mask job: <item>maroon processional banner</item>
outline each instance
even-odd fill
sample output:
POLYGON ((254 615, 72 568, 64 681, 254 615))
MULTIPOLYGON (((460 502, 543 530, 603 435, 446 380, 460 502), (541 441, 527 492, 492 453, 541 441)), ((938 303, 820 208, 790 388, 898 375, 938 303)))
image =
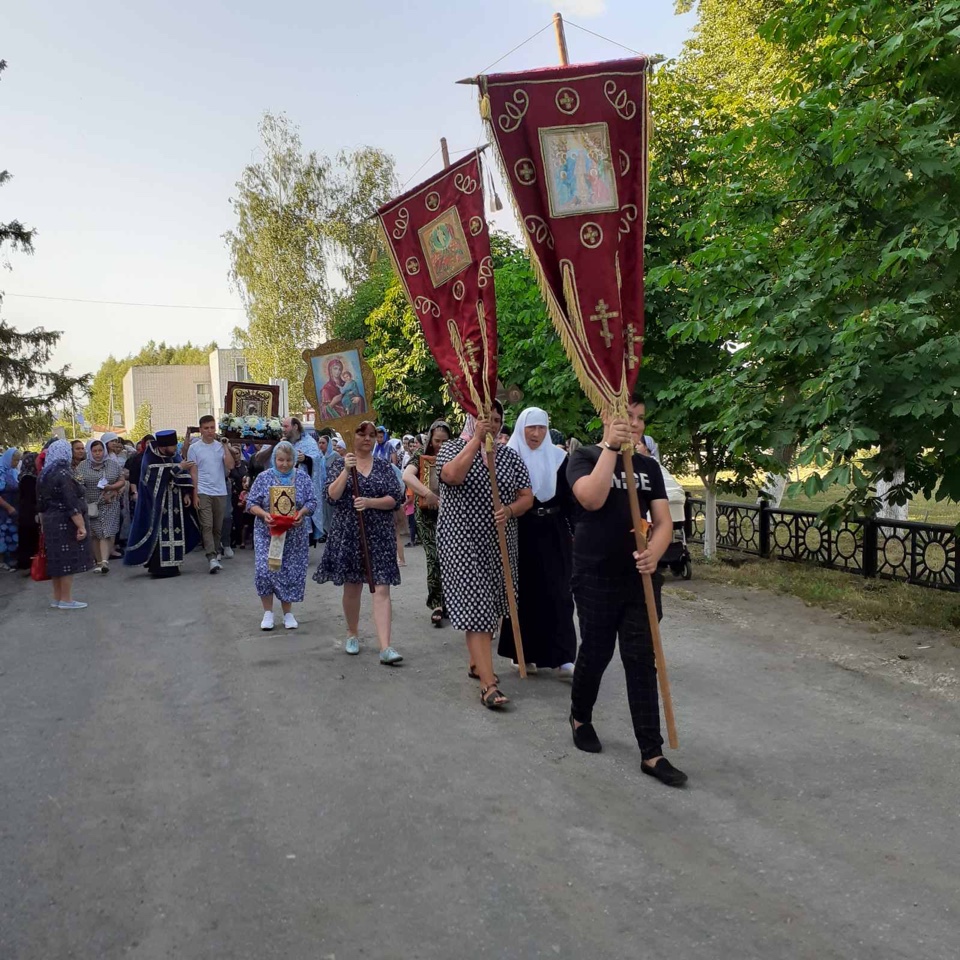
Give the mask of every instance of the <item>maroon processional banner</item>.
POLYGON ((496 306, 490 240, 484 213, 480 151, 475 151, 377 211, 397 271, 433 355, 458 405, 474 416, 489 408, 496 393, 497 371, 496 306))
POLYGON ((491 129, 547 306, 584 390, 599 410, 623 410, 639 373, 644 325, 643 252, 647 194, 647 59, 638 58, 480 77, 481 113, 491 129))

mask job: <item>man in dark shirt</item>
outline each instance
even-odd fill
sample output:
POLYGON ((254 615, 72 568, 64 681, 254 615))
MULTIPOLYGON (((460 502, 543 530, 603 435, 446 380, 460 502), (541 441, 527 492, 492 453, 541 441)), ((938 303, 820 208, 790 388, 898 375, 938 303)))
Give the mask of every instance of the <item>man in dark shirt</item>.
POLYGON ((660 467, 652 458, 634 453, 633 464, 641 511, 654 524, 645 552, 637 554, 621 448, 625 445, 631 449, 643 438, 645 405, 640 401, 630 403, 628 419, 607 419, 601 444, 581 447, 572 455, 566 475, 581 509, 574 539, 572 586, 578 612, 581 642, 574 673, 570 722, 576 747, 587 752, 600 752, 602 746, 592 724, 592 713, 604 671, 612 658, 618 636, 634 730, 641 752, 643 772, 670 786, 681 786, 688 777, 663 757, 656 669, 650 626, 639 572, 652 575, 658 617, 662 616, 660 595, 662 578, 657 572, 657 562, 672 540, 672 522, 660 467))

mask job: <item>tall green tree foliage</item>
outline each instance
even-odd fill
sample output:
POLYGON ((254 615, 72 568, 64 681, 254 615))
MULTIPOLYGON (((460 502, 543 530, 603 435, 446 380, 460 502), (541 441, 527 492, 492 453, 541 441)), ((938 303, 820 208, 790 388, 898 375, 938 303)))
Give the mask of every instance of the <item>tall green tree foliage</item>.
POLYGON ((756 423, 753 410, 770 402, 766 395, 731 392, 726 388, 738 373, 737 337, 730 327, 700 313, 697 284, 723 291, 738 280, 718 270, 691 283, 688 278, 705 240, 726 235, 722 215, 709 208, 712 195, 725 184, 743 182, 742 156, 726 156, 721 138, 761 111, 769 111, 775 104, 774 82, 787 72, 785 52, 756 33, 775 4, 772 0, 702 0, 698 7, 700 21, 680 57, 658 69, 651 90, 653 130, 645 262, 647 287, 644 357, 638 386, 647 404, 650 434, 658 440, 664 461, 677 471, 696 473, 707 491, 705 550, 710 555, 715 547, 716 496, 722 488, 745 492, 760 470, 776 469, 778 460, 769 453, 774 439, 769 432, 752 435, 749 443, 729 444, 718 423, 732 403, 740 420, 756 423))
POLYGON ((395 433, 400 429, 426 429, 437 416, 461 419, 450 399, 449 392, 429 351, 418 320, 408 302, 399 280, 393 277, 386 290, 382 303, 367 316, 365 323, 367 346, 366 356, 377 379, 377 390, 374 402, 379 419, 395 433))
POLYGON ((691 339, 736 338, 739 370, 726 393, 767 398, 767 406, 745 421, 730 401, 718 423, 718 432, 730 445, 749 443, 757 428, 793 430, 802 444, 802 461, 820 468, 804 485, 809 493, 852 481, 855 487, 829 515, 834 520, 846 509, 873 510, 876 483, 906 469, 899 500, 919 490, 942 497, 960 498, 960 314, 957 293, 960 250, 960 156, 957 151, 960 96, 960 4, 957 0, 861 0, 789 0, 761 28, 762 36, 788 50, 795 64, 795 77, 780 88, 785 105, 726 136, 717 154, 740 160, 745 174, 740 180, 721 178, 692 233, 702 231, 702 243, 681 282, 693 292, 693 306, 684 330, 691 339), (706 229, 711 222, 724 226, 713 233, 706 229))
POLYGON ((300 353, 328 336, 328 323, 335 298, 332 291, 339 276, 351 285, 362 281, 380 243, 374 223, 366 218, 395 191, 394 161, 387 154, 370 147, 339 154, 334 161, 313 151, 305 153, 297 129, 285 116, 266 113, 259 128, 263 158, 245 167, 232 202, 238 225, 224 236, 231 255, 231 276, 244 301, 249 325, 234 332, 237 343, 245 352, 252 375, 260 380, 284 376, 289 382, 292 408, 300 407, 305 369, 300 353))
MULTIPOLYGON (((19 331, 0 319, 0 448, 21 445, 49 433, 53 407, 85 390, 88 378, 71 376, 68 366, 51 370, 47 368, 61 333, 38 329, 19 331)), ((19 220, 0 222, 0 257, 5 257, 8 250, 32 253, 34 231, 26 228, 19 220)), ((0 170, 0 187, 10 179, 9 171, 0 170)), ((7 67, 6 61, 0 59, 0 74, 7 67)))

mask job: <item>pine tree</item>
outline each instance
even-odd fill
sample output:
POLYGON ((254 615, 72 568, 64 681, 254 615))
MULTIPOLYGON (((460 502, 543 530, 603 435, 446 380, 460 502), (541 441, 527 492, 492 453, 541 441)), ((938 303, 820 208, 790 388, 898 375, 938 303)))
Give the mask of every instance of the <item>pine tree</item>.
MULTIPOLYGON (((53 406, 85 388, 88 378, 70 376, 69 367, 52 370, 45 369, 62 334, 38 328, 21 333, 0 319, 0 448, 20 445, 49 433, 53 406)), ((32 254, 34 231, 26 228, 19 220, 0 222, 0 256, 8 249, 32 254)), ((8 171, 0 169, 0 187, 10 179, 8 171)), ((0 59, 0 74, 7 67, 6 61, 0 59)))

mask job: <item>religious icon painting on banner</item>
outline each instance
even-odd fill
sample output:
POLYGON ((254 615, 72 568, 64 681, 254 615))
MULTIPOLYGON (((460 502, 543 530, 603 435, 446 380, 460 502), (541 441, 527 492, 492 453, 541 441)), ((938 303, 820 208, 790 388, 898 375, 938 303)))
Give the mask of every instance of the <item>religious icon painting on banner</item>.
POLYGON ((617 184, 611 155, 609 131, 605 121, 583 125, 539 128, 539 135, 551 217, 557 218, 591 213, 610 212, 618 210, 617 184))
POLYGON ((354 432, 363 421, 376 418, 373 406, 377 380, 363 355, 365 344, 362 340, 333 340, 303 352, 302 357, 306 364, 306 375, 304 383, 304 396, 314 409, 318 429, 321 422, 342 434, 349 450, 353 449, 354 432))
POLYGON ((464 232, 457 206, 453 206, 418 231, 421 245, 433 286, 438 287, 464 270, 473 260, 464 232))
POLYGON ((367 413, 368 401, 363 381, 359 352, 355 349, 341 351, 310 358, 310 365, 317 388, 319 404, 316 408, 317 420, 330 420, 367 413))

